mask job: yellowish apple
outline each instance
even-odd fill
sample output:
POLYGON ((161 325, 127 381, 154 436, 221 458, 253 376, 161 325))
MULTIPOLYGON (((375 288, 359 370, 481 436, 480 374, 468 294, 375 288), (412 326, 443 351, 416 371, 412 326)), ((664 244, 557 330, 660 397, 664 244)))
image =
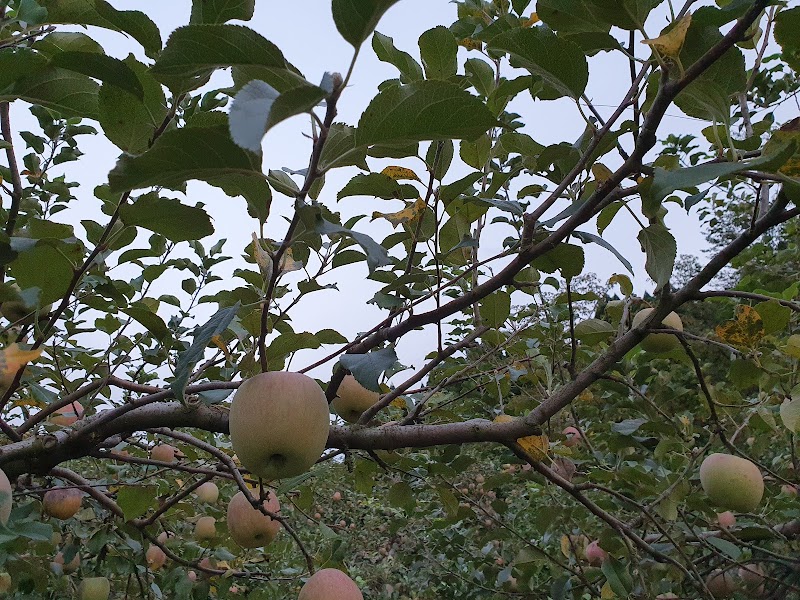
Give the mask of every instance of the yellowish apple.
MULTIPOLYGON (((653 353, 663 353, 668 352, 679 347, 680 343, 675 335, 667 333, 660 333, 658 334, 648 334, 640 344, 643 350, 653 353)), ((661 325, 665 328, 671 328, 679 331, 683 331, 683 324, 679 315, 674 312, 670 312, 662 321, 661 325)), ((655 309, 653 308, 645 308, 636 313, 632 322, 632 327, 636 329, 655 309)))
POLYGON ((315 380, 303 374, 290 372, 266 372, 255 376, 243 382, 234 396, 229 413, 229 424, 231 443, 243 466, 255 475, 269 481, 299 475, 309 470, 319 458, 325 448, 330 426, 330 415, 327 401, 324 393, 315 380))
POLYGON ((79 586, 79 594, 80 600, 108 600, 110 593, 110 581, 105 577, 90 577, 82 580, 79 586))
POLYGON ((8 521, 12 508, 13 500, 11 484, 8 478, 4 472, 0 469, 0 522, 5 525, 8 521))
MULTIPOLYGON (((232 539, 243 548, 253 548, 265 546, 273 541, 281 526, 279 521, 274 520, 252 506, 248 501, 244 494, 240 491, 231 498, 227 511, 227 526, 232 539)), ((269 492, 262 505, 264 509, 274 514, 280 512, 280 505, 274 493, 269 492)))
POLYGON ((219 497, 219 491, 218 487, 215 483, 208 481, 199 486, 195 491, 196 497, 202 502, 210 504, 216 503, 219 497))
POLYGON ((77 570, 80 566, 80 554, 76 553, 68 563, 64 563, 64 553, 60 551, 54 556, 53 563, 59 571, 69 574, 77 570))
POLYGON ((148 567, 153 571, 155 571, 159 569, 166 563, 167 557, 164 551, 156 545, 152 544, 147 549, 145 556, 148 567))
POLYGON ((42 503, 44 513, 54 518, 62 520, 68 519, 75 515, 81 508, 83 494, 80 490, 73 488, 57 488, 46 491, 42 503))
POLYGON ((747 459, 732 455, 720 453, 715 453, 706 457, 701 465, 699 472, 701 484, 710 501, 720 507, 739 512, 750 512, 756 509, 761 501, 764 490, 763 478, 757 466, 747 459))
POLYGON ((353 376, 348 374, 344 378, 337 391, 337 397, 332 400, 331 405, 335 412, 346 421, 352 423, 357 422, 363 412, 369 408, 378 401, 380 394, 364 388, 353 376))
POLYGON ((158 444, 150 450, 150 458, 153 460, 162 462, 171 463, 175 460, 176 448, 168 444, 158 444))
POLYGON ((339 569, 326 568, 318 571, 307 580, 300 592, 297 600, 363 600, 363 595, 353 580, 339 569))
POLYGON ((70 426, 82 418, 84 414, 84 410, 82 406, 79 402, 75 401, 60 408, 50 415, 49 420, 52 423, 61 426, 70 426))
POLYGON ((199 541, 210 540, 216 538, 216 518, 209 516, 202 516, 196 523, 194 533, 195 538, 199 541))

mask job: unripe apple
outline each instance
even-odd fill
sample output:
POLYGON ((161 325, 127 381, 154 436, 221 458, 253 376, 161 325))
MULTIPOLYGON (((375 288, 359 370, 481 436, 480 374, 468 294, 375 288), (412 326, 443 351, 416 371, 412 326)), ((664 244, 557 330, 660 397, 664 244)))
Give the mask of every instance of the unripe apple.
POLYGON ((336 502, 338 502, 342 500, 342 496, 341 492, 337 491, 332 495, 332 500, 336 502))
POLYGON ((160 569, 165 564, 167 557, 164 551, 158 546, 151 544, 146 552, 145 556, 148 567, 153 571, 160 569))
POLYGON ((797 486, 788 484, 781 485, 781 492, 786 495, 794 496, 798 496, 798 490, 797 486))
POLYGON ((764 490, 763 478, 757 466, 748 460, 736 456, 719 453, 714 453, 704 459, 699 472, 701 484, 709 499, 718 506, 740 512, 751 512, 757 508, 762 498, 764 490))
POLYGON ((565 428, 562 433, 565 437, 564 445, 568 447, 573 447, 579 444, 581 440, 582 436, 580 430, 575 427, 570 426, 565 428))
MULTIPOLYGON (((280 522, 269 517, 252 506, 241 491, 232 497, 229 503, 227 513, 227 526, 232 539, 243 548, 253 548, 265 546, 273 541, 281 527, 280 522)), ((274 493, 270 492, 262 505, 269 512, 276 514, 280 511, 280 505, 274 493)))
POLYGON ((708 576, 705 582, 707 587, 714 598, 725 598, 730 597, 736 591, 737 587, 731 574, 727 571, 724 572, 719 569, 715 569, 708 576))
POLYGON ((217 502, 219 495, 219 491, 218 487, 215 483, 208 481, 199 486, 195 491, 196 497, 202 502, 212 504, 217 502))
POLYGON ((742 582, 742 586, 752 597, 761 597, 764 592, 765 575, 761 567, 758 564, 750 563, 739 568, 738 575, 742 582))
POLYGON ((259 374, 243 382, 234 396, 229 413, 229 426, 231 443, 243 466, 255 475, 269 481, 299 475, 309 470, 320 457, 326 445, 330 426, 330 414, 325 394, 317 383, 308 376, 299 373, 274 371, 259 374))
POLYGON ((63 520, 71 518, 80 510, 83 494, 80 490, 73 488, 56 488, 47 491, 43 498, 42 504, 44 513, 54 518, 63 520))
POLYGON ((59 551, 54 557, 53 564, 57 566, 57 570, 68 574, 77 570, 80 566, 80 556, 77 552, 69 562, 65 564, 63 552, 59 551))
POLYGON ((155 461, 171 463, 175 460, 176 448, 167 444, 158 444, 151 449, 150 454, 150 458, 155 461))
MULTIPOLYGON (((643 350, 654 353, 665 353, 680 347, 680 343, 677 337, 672 334, 666 333, 661 333, 657 334, 649 334, 644 338, 640 344, 643 350)), ((662 325, 666 328, 671 328, 679 331, 683 331, 683 324, 678 314, 674 312, 670 312, 662 321, 662 325)), ((632 322, 632 328, 638 327, 655 309, 653 308, 645 308, 636 313, 632 322)))
POLYGON ((593 566, 601 566, 604 561, 608 558, 608 553, 599 546, 599 541, 595 540, 586 546, 584 552, 587 562, 593 566))
POLYGON ((0 523, 5 525, 8 521, 12 508, 13 500, 11 484, 8 478, 4 472, 0 469, 0 523))
POLYGON ((216 518, 209 516, 202 516, 196 523, 194 533, 195 538, 199 541, 215 539, 216 535, 216 526, 215 528, 216 518))
POLYGON ((82 580, 79 587, 79 594, 80 600, 108 600, 110 593, 110 581, 105 577, 90 577, 82 580))
POLYGON ((9 573, 3 571, 0 575, 0 594, 4 594, 9 592, 12 587, 12 579, 9 573))
POLYGON ((51 414, 48 420, 52 423, 61 426, 70 426, 82 418, 84 414, 84 410, 82 406, 79 402, 75 401, 58 409, 51 414))
POLYGON ((309 578, 302 588, 297 600, 363 600, 363 595, 353 580, 344 573, 337 569, 327 568, 316 572, 313 576, 309 578))
POLYGON ((364 388, 353 376, 348 374, 344 378, 337 390, 337 397, 331 402, 331 406, 338 415, 348 422, 353 423, 357 422, 363 412, 369 408, 378 401, 380 394, 376 392, 364 388))
POLYGON ((720 527, 724 529, 728 529, 734 527, 736 523, 736 518, 733 512, 729 511, 725 511, 717 514, 717 521, 720 527))

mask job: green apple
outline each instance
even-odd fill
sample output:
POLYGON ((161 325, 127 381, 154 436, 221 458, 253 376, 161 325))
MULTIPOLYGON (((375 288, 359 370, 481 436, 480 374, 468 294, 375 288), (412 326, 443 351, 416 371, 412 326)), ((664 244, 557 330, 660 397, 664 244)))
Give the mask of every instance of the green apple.
POLYGON ((110 593, 110 581, 105 577, 90 577, 82 580, 79 587, 79 596, 80 600, 108 600, 110 593))
MULTIPOLYGON (((676 336, 668 333, 660 333, 658 334, 648 334, 640 344, 643 350, 653 353, 663 353, 668 352, 679 347, 680 343, 676 336)), ((662 325, 666 328, 671 328, 679 331, 683 331, 683 324, 678 314, 674 312, 670 312, 662 321, 662 325)), ((653 308, 645 308, 636 313, 632 322, 632 327, 636 329, 655 309, 653 308)))
POLYGON ((763 478, 757 466, 750 461, 741 457, 720 453, 715 453, 706 457, 701 465, 699 473, 702 487, 711 502, 720 507, 739 512, 750 512, 755 510, 761 501, 764 490, 764 483, 763 478))
POLYGON ((331 405, 335 412, 346 421, 352 423, 357 422, 363 412, 369 408, 378 401, 380 394, 366 389, 351 375, 346 375, 337 390, 337 397, 332 400, 331 405))

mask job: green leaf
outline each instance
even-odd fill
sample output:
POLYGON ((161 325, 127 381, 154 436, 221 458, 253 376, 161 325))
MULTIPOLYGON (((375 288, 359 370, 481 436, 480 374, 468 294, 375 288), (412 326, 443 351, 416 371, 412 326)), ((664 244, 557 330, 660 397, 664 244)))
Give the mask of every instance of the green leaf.
POLYGON ((261 152, 261 140, 268 130, 285 119, 310 111, 326 97, 327 93, 319 87, 309 84, 304 84, 280 93, 268 83, 258 80, 254 80, 245 85, 236 95, 231 106, 229 117, 229 125, 232 139, 241 147, 256 153, 261 152))
POLYGON ((590 9, 597 18, 603 22, 630 31, 643 29, 648 16, 653 9, 660 4, 663 0, 588 0, 590 9))
POLYGON ((534 260, 532 264, 536 268, 547 273, 553 273, 557 270, 560 270, 563 277, 568 280, 573 278, 580 274, 583 270, 585 262, 584 250, 580 246, 564 243, 560 243, 552 250, 534 260))
POLYGON ((576 338, 581 341, 591 345, 604 341, 616 332, 616 328, 609 322, 598 319, 587 319, 576 324, 574 329, 576 338))
POLYGON ((407 200, 419 197, 419 193, 413 185, 400 183, 396 180, 382 173, 357 174, 337 193, 337 200, 352 196, 370 196, 385 199, 400 199, 407 200))
MULTIPOLYGON (((20 99, 58 111, 65 117, 76 117, 98 119, 98 95, 99 85, 89 77, 72 71, 55 67, 48 67, 41 70, 33 71, 30 75, 20 78, 10 86, 0 91, 0 101, 10 101, 20 99)), ((5 77, 0 74, 0 82, 5 77)))
POLYGON ((601 237, 591 233, 575 231, 573 235, 578 239, 585 243, 595 243, 612 252, 628 271, 633 275, 633 268, 630 262, 610 243, 601 237))
POLYGON ((370 391, 381 392, 378 381, 382 373, 392 368, 397 361, 397 354, 392 346, 386 348, 375 350, 366 354, 344 354, 340 356, 339 362, 342 367, 348 370, 359 383, 370 391))
POLYGON ((646 262, 645 267, 646 271, 659 289, 668 283, 672 274, 677 253, 677 245, 674 237, 663 225, 655 223, 640 231, 637 237, 646 256, 646 262))
POLYGON ((19 0, 16 15, 16 21, 23 22, 28 26, 40 25, 46 22, 47 14, 47 10, 38 4, 37 0, 19 0))
POLYGON ((370 169, 366 162, 366 153, 365 148, 356 146, 355 142, 356 128, 340 123, 334 123, 329 130, 328 137, 322 151, 318 167, 321 172, 340 167, 354 165, 364 170, 370 169))
POLYGON ((511 296, 506 292, 500 290, 489 295, 480 302, 479 307, 480 317, 484 324, 490 327, 497 328, 501 326, 510 315, 511 305, 511 296))
POLYGON ((628 419, 612 424, 611 428, 613 432, 626 436, 630 436, 638 430, 643 425, 649 422, 647 418, 637 418, 635 419, 628 419))
POLYGON ((373 36, 372 41, 372 47, 379 60, 389 63, 396 67, 400 72, 400 78, 402 83, 407 83, 424 79, 423 70, 419 63, 409 54, 396 48, 393 43, 393 39, 376 31, 373 36))
POLYGON ((537 16, 552 29, 562 32, 585 33, 598 32, 607 33, 610 29, 610 24, 598 19, 596 14, 592 10, 592 4, 584 0, 537 0, 536 8, 537 16))
POLYGON ((797 433, 800 432, 800 395, 793 395, 792 397, 784 400, 780 407, 780 416, 783 423, 786 428, 793 433, 797 433))
POLYGON ((48 13, 46 22, 54 24, 81 25, 91 25, 129 34, 140 43, 149 57, 154 58, 161 49, 161 37, 157 26, 145 13, 138 11, 119 11, 104 0, 40 0, 41 4, 47 9, 48 13))
POLYGON ((226 175, 221 177, 209 179, 208 183, 223 190, 230 197, 242 197, 246 200, 248 208, 248 214, 263 224, 269 216, 272 198, 272 191, 262 173, 254 173, 249 175, 226 175))
POLYGON ((155 508, 158 489, 156 485, 136 485, 134 486, 123 486, 118 490, 116 501, 123 513, 125 520, 129 521, 140 517, 147 513, 151 508, 155 508))
POLYGON ((399 482, 390 487, 387 497, 388 502, 391 506, 402 509, 407 514, 412 513, 416 506, 416 501, 414 493, 409 484, 405 482, 399 482))
POLYGON ((455 37, 449 29, 443 26, 438 26, 423 33, 418 40, 421 57, 427 79, 447 79, 457 74, 457 53, 458 47, 455 37))
POLYGON ((614 593, 620 598, 627 598, 633 589, 633 581, 625 565, 611 555, 609 558, 603 561, 601 569, 609 585, 614 593))
POLYGON ((63 52, 83 52, 104 53, 102 46, 89 36, 84 33, 55 31, 36 41, 32 47, 39 52, 51 57, 63 52))
POLYGON ((392 262, 386 249, 369 236, 330 222, 320 216, 317 219, 315 228, 318 233, 329 236, 340 235, 344 235, 350 237, 360 245, 366 254, 366 258, 369 270, 371 272, 378 267, 388 265, 392 262))
POLYGON ((123 155, 109 175, 109 182, 112 193, 157 185, 171 187, 178 186, 191 178, 209 181, 222 176, 235 174, 252 176, 261 172, 260 157, 238 147, 224 128, 215 127, 211 128, 185 128, 168 131, 157 140, 150 150, 138 156, 123 155))
POLYGON ((40 304, 45 305, 62 298, 69 288, 74 268, 73 264, 61 249, 62 246, 41 241, 25 249, 18 250, 18 256, 9 264, 9 269, 16 282, 23 289, 35 287, 41 289, 40 304))
POLYGON ((179 354, 175 370, 175 377, 170 387, 178 400, 184 402, 184 391, 194 366, 203 358, 206 348, 214 336, 224 332, 237 314, 241 305, 238 301, 232 306, 221 309, 211 317, 207 323, 196 328, 191 346, 179 354))
POLYGON ((707 540, 709 544, 715 547, 734 561, 738 561, 742 554, 742 550, 737 546, 728 540, 716 537, 710 536, 707 540))
POLYGON ((770 300, 758 304, 754 306, 755 309, 762 318, 764 334, 769 335, 781 331, 787 327, 790 321, 792 312, 790 308, 781 304, 776 300, 770 300))
POLYGON ((223 23, 232 19, 247 21, 253 17, 255 5, 255 0, 192 0, 192 6, 190 23, 203 23, 208 24, 223 23))
POLYGON ((200 239, 213 233, 214 229, 209 216, 206 211, 198 207, 191 207, 183 204, 177 199, 173 198, 159 197, 158 192, 151 192, 140 197, 132 204, 123 205, 120 209, 121 218, 126 225, 134 225, 161 234, 169 240, 175 242, 200 239))
POLYGON ((456 85, 445 81, 420 81, 402 86, 394 86, 384 90, 373 99, 361 117, 356 134, 356 144, 367 145, 443 139, 475 139, 497 124, 496 120, 484 103, 456 85))
POLYGON ((268 349, 267 354, 270 358, 279 361, 290 354, 302 349, 315 349, 321 347, 321 343, 314 334, 307 332, 298 333, 288 332, 279 335, 272 341, 268 349))
POLYGON ((357 49, 374 30, 383 14, 399 0, 332 0, 332 15, 337 29, 344 39, 357 49))
POLYGON ((48 63, 45 57, 27 48, 13 48, 0 51, 0 93, 17 81, 46 68, 48 63))
POLYGON ((782 10, 776 15, 774 33, 775 39, 782 48, 782 58, 795 72, 800 73, 800 41, 797 34, 800 29, 800 6, 789 9, 782 10))
POLYGON ((119 309, 123 312, 138 322, 151 332, 155 338, 162 342, 171 337, 170 332, 163 320, 154 312, 142 303, 138 303, 125 308, 119 309))
POLYGON ((65 51, 54 55, 50 62, 51 65, 79 73, 117 87, 133 95, 141 100, 144 93, 142 85, 135 73, 125 62, 106 55, 94 52, 72 51, 65 51))
POLYGON ((584 93, 588 80, 588 64, 585 56, 578 46, 572 42, 560 38, 546 27, 527 28, 511 30, 492 39, 489 45, 491 50, 508 52, 512 58, 512 65, 521 67, 542 78, 546 84, 553 88, 562 96, 568 96, 576 100, 584 93))
POLYGON ((316 338, 323 344, 344 344, 348 342, 347 338, 337 331, 332 329, 323 329, 315 334, 316 338))

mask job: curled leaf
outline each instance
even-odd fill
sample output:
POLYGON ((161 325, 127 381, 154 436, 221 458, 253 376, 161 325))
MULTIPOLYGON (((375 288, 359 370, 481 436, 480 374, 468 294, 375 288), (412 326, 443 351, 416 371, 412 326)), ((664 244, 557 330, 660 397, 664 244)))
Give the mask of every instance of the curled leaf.
POLYGON ((393 213, 389 213, 373 212, 372 219, 384 218, 390 222, 395 227, 400 224, 415 222, 423 215, 427 206, 424 200, 418 199, 412 203, 407 203, 406 207, 400 211, 393 213))
POLYGON ((17 372, 21 368, 29 362, 39 358, 43 349, 29 350, 22 350, 17 343, 12 343, 10 346, 0 351, 0 385, 7 387, 11 385, 17 372))
POLYGON ((414 171, 408 168, 400 166, 386 166, 381 172, 382 174, 387 176, 394 180, 410 180, 421 181, 414 171))
POLYGON ((677 58, 683 45, 689 27, 691 23, 691 14, 688 13, 675 23, 671 30, 656 38, 642 40, 641 43, 649 45, 657 52, 663 56, 673 58, 677 58))

